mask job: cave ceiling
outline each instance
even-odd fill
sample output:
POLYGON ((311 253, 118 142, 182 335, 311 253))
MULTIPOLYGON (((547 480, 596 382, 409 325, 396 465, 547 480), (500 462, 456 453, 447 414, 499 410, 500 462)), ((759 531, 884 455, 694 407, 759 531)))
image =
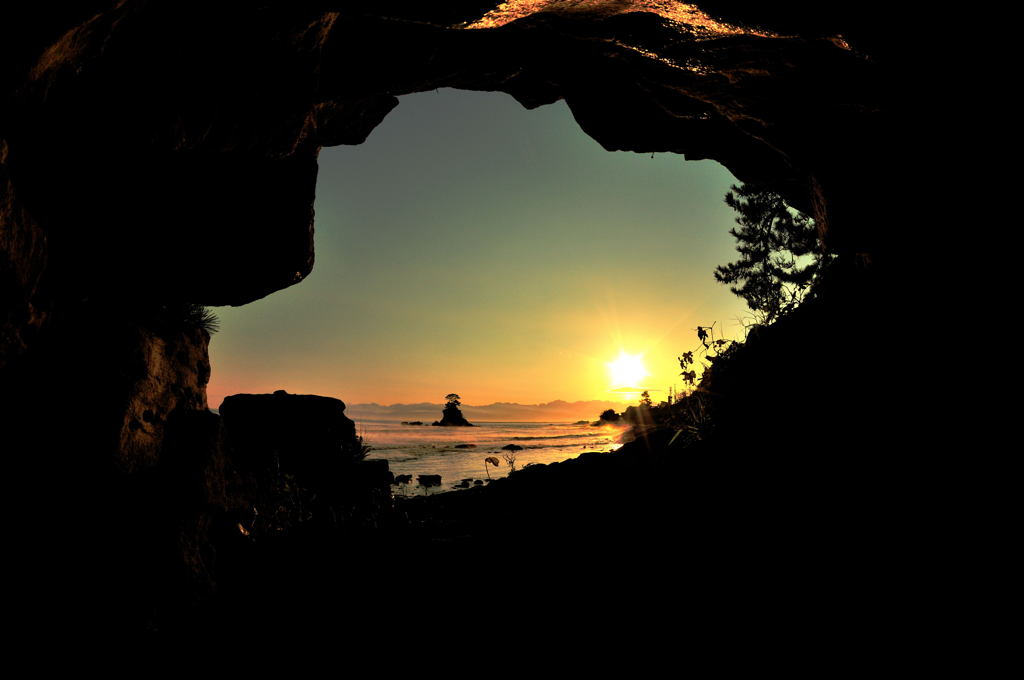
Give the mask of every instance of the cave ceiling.
POLYGON ((884 189, 883 178, 865 178, 860 166, 876 151, 886 120, 884 48, 864 17, 843 4, 809 13, 790 3, 701 3, 701 7, 667 0, 452 2, 439 9, 420 2, 343 3, 329 2, 55 2, 44 9, 23 2, 4 9, 2 160, 20 211, 45 235, 48 267, 75 285, 76 294, 133 295, 214 304, 243 304, 302 280, 313 268, 313 204, 320 148, 362 142, 405 94, 445 87, 506 92, 528 109, 564 99, 582 130, 610 151, 679 153, 687 159, 715 159, 741 180, 766 183, 784 194, 793 205, 813 214, 837 250, 885 249, 878 233, 859 220, 857 196, 884 189))

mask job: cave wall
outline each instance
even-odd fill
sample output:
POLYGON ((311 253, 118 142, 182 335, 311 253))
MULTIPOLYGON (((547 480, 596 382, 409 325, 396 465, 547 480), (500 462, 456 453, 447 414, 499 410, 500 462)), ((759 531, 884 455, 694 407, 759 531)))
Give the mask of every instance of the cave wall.
MULTIPOLYGON (((365 10, 328 2, 201 2, 108 1, 5 4, 0 13, 0 359, 0 427, 27 499, 54 498, 43 519, 25 517, 31 528, 81 512, 94 526, 142 507, 144 517, 162 516, 139 490, 181 451, 205 451, 202 501, 167 520, 180 566, 202 582, 197 538, 213 507, 228 507, 216 423, 205 423, 208 337, 199 329, 151 324, 161 310, 188 303, 241 305, 301 281, 313 268, 313 203, 320 147, 361 142, 406 93, 446 87, 507 92, 528 108, 564 99, 582 129, 609 150, 680 153, 689 159, 715 158, 742 180, 764 182, 816 217, 824 241, 877 289, 906 253, 904 232, 875 207, 890 197, 898 164, 877 164, 892 147, 887 38, 882 25, 865 21, 850 2, 810 15, 797 3, 707 3, 710 12, 731 23, 765 26, 763 31, 708 32, 647 12, 538 12, 494 28, 465 28, 498 3, 456 2, 437 9, 418 2, 380 2, 365 10), (175 432, 169 422, 204 420, 175 432)), ((111 546, 146 523, 137 518, 90 544, 92 532, 78 532, 80 554, 142 555, 111 546)))
POLYGON ((41 277, 46 266, 46 237, 24 205, 20 202, 9 175, 6 164, 7 147, 5 141, 0 141, 0 212, 3 220, 0 232, 0 374, 13 361, 23 354, 42 325, 47 313, 46 304, 40 290, 41 277))

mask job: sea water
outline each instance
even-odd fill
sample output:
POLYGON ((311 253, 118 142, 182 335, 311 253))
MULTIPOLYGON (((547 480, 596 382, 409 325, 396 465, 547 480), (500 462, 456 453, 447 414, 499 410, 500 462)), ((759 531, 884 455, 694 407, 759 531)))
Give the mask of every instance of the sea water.
POLYGON ((424 492, 415 479, 420 475, 442 475, 441 486, 433 488, 431 492, 448 490, 464 480, 494 479, 506 476, 512 470, 502 455, 510 453, 501 447, 512 444, 524 447, 514 453, 516 470, 532 463, 547 463, 563 461, 591 451, 606 452, 619 448, 625 428, 562 423, 510 422, 474 423, 475 427, 439 427, 427 425, 402 425, 393 421, 357 420, 357 430, 372 448, 367 458, 372 459, 386 459, 394 475, 412 474, 412 483, 397 489, 396 493, 414 494, 424 492), (487 457, 496 457, 500 462, 498 468, 485 462, 487 457))

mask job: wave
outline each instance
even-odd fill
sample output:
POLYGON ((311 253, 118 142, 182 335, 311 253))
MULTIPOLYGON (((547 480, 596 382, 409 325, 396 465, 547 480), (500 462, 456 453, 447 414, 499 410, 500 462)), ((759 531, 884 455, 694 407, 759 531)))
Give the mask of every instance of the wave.
POLYGON ((566 434, 564 435, 540 436, 526 437, 528 436, 522 436, 510 437, 514 441, 521 441, 544 440, 555 439, 578 438, 593 438, 594 434, 566 434))

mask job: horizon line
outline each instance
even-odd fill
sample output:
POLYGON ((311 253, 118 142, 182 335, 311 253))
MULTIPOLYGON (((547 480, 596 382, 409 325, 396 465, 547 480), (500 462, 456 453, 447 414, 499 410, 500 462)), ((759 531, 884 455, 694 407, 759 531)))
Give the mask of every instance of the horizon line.
MULTIPOLYGON (((499 406, 503 405, 516 406, 548 406, 559 403, 568 404, 575 404, 599 402, 614 402, 623 400, 611 398, 613 399, 584 399, 569 401, 562 399, 556 399, 551 401, 539 403, 531 403, 509 402, 499 401, 486 404, 469 404, 464 402, 460 402, 460 406, 468 408, 481 408, 489 406, 499 406)), ((433 406, 443 406, 445 402, 440 401, 436 402, 425 401, 417 402, 398 402, 390 404, 382 404, 378 402, 349 402, 345 401, 347 407, 360 406, 378 406, 382 407, 426 405, 433 406)))

